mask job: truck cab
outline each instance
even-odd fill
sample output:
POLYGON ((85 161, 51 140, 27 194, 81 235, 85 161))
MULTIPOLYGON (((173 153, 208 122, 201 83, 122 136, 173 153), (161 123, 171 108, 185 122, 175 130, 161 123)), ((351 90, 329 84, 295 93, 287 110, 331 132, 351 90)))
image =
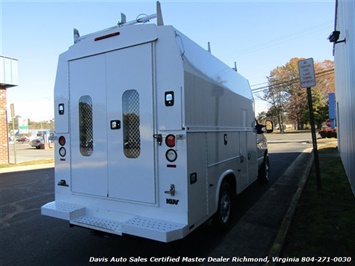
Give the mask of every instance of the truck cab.
POLYGON ((273 131, 273 122, 270 120, 266 120, 265 125, 261 124, 259 124, 257 120, 256 122, 255 129, 257 134, 257 138, 258 160, 258 181, 261 183, 267 183, 269 179, 270 169, 269 157, 268 150, 267 139, 264 134, 265 133, 272 133, 273 131))

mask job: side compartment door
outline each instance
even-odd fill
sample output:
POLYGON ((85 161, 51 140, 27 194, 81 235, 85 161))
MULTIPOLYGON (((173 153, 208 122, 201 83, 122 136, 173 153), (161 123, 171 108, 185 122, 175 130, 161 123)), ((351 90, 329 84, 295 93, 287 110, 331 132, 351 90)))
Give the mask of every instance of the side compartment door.
POLYGON ((156 143, 153 137, 154 133, 155 113, 153 106, 153 99, 154 95, 153 84, 153 62, 152 55, 153 43, 148 43, 111 52, 106 54, 107 107, 108 153, 108 185, 109 197, 125 200, 151 204, 155 204, 156 199, 155 160, 155 148, 156 143))
POLYGON ((239 177, 238 184, 238 185, 240 189, 238 189, 239 191, 244 190, 245 187, 249 184, 248 175, 248 159, 247 140, 247 132, 243 131, 242 130, 239 134, 240 152, 240 167, 241 173, 239 177))
POLYGON ((82 193, 100 196, 107 196, 107 162, 106 125, 105 121, 106 113, 105 63, 105 55, 98 55, 71 61, 69 62, 70 84, 70 112, 71 150, 71 167, 72 171, 71 188, 73 192, 82 193))

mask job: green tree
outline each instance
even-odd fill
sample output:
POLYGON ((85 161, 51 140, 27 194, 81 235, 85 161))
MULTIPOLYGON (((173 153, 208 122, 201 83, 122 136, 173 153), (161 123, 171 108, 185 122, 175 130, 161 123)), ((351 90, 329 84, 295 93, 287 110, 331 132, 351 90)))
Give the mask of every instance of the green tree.
POLYGON ((279 125, 279 129, 282 134, 283 132, 284 126, 283 126, 287 104, 289 100, 290 94, 289 92, 291 83, 287 81, 293 78, 292 77, 289 70, 287 65, 285 66, 278 67, 271 71, 269 77, 267 77, 268 81, 268 89, 264 90, 264 94, 263 99, 268 102, 271 106, 271 112, 268 112, 274 117, 275 121, 279 125))
POLYGON ((260 122, 265 121, 268 117, 266 112, 264 111, 261 112, 261 114, 260 112, 256 118, 258 122, 260 122))

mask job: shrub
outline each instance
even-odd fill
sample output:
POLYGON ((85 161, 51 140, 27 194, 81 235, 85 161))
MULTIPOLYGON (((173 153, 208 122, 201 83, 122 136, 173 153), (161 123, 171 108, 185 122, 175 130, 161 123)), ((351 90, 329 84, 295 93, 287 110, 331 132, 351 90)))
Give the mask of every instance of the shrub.
POLYGON ((322 138, 337 138, 337 128, 332 129, 328 127, 326 127, 319 130, 319 134, 320 134, 322 138))

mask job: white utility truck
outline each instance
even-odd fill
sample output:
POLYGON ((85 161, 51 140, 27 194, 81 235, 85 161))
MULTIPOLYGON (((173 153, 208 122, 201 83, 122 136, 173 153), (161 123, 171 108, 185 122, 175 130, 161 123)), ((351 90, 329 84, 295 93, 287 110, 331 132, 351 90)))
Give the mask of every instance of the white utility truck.
POLYGON ((230 220, 233 194, 239 194, 259 177, 263 181, 267 181, 269 170, 268 153, 265 139, 261 133, 266 129, 255 121, 254 102, 248 81, 173 27, 163 25, 159 3, 157 3, 157 13, 147 18, 157 17, 157 24, 142 23, 146 18, 127 23, 123 14, 121 23, 111 28, 80 37, 78 31, 74 29, 74 44, 59 57, 54 93, 55 112, 55 200, 41 207, 42 215, 68 220, 70 224, 99 231, 120 235, 128 234, 165 242, 183 238, 211 218, 224 228, 230 220))

